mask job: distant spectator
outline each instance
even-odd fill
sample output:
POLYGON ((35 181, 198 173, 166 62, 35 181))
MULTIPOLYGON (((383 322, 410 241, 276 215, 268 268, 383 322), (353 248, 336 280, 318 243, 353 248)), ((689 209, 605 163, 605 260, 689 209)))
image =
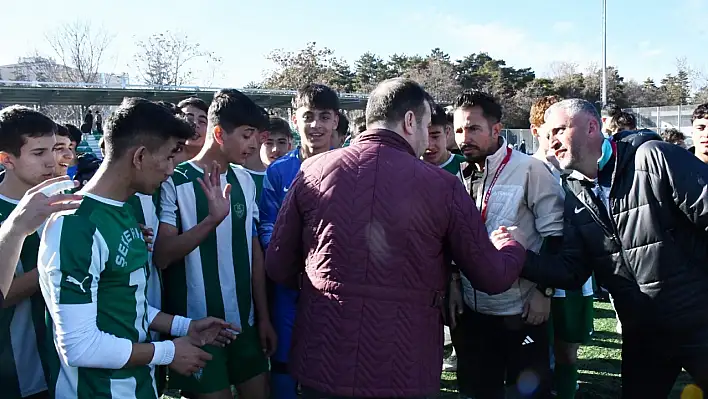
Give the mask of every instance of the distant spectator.
POLYGON ((687 148, 685 141, 685 135, 678 130, 673 128, 669 128, 664 131, 661 136, 664 141, 677 145, 683 148, 687 148))
POLYGON ((103 134, 103 129, 102 125, 103 123, 102 116, 99 110, 97 110, 95 111, 95 115, 96 125, 95 132, 99 134, 103 134))
POLYGON ((602 131, 607 135, 612 134, 608 130, 608 126, 610 119, 621 111, 619 107, 612 103, 609 103, 603 106, 601 111, 602 131))
POLYGON ((81 126, 81 129, 82 133, 88 134, 92 132, 93 122, 94 124, 94 118, 91 110, 88 110, 88 111, 84 118, 84 122, 81 126))
POLYGON ((636 117, 632 114, 628 112, 624 111, 618 111, 610 118, 609 122, 605 125, 607 130, 611 134, 615 134, 624 131, 633 131, 637 129, 636 117))

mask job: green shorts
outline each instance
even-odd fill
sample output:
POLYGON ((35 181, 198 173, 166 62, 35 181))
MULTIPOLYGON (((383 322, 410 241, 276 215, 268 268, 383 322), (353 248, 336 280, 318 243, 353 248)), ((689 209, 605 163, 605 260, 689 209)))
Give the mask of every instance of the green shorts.
POLYGON ((201 371, 190 377, 186 377, 169 369, 169 389, 178 389, 197 394, 207 394, 229 389, 231 385, 237 386, 269 370, 269 363, 262 350, 257 329, 253 326, 243 327, 237 339, 225 348, 206 346, 202 349, 214 356, 201 371))
POLYGON ((594 312, 592 296, 582 296, 581 291, 566 291, 566 297, 554 297, 551 301, 551 312, 552 326, 555 339, 561 341, 569 343, 584 344, 588 343, 591 337, 593 330, 594 312))

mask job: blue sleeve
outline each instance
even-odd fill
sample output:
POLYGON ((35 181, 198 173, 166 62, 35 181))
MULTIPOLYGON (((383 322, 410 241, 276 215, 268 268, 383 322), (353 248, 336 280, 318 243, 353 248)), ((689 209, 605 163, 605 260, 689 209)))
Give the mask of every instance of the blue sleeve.
POLYGON ((260 222, 258 226, 258 234, 263 250, 267 249, 284 195, 282 184, 282 178, 279 174, 278 170, 273 168, 269 167, 266 172, 263 184, 259 207, 260 211, 260 222))

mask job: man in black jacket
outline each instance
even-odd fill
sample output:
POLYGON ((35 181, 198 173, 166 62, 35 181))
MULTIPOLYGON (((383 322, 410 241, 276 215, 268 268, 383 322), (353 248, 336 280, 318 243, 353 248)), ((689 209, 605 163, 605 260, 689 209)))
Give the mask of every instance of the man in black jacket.
POLYGON ((708 188, 708 167, 680 147, 664 142, 652 131, 621 132, 606 140, 601 131, 601 120, 593 105, 583 100, 571 99, 554 104, 546 114, 552 148, 562 168, 574 171, 565 180, 565 225, 562 243, 537 256, 529 251, 523 277, 546 285, 567 289, 578 289, 594 271, 597 281, 615 297, 615 306, 623 325, 622 389, 624 398, 666 398, 683 366, 703 389, 708 388, 708 188))

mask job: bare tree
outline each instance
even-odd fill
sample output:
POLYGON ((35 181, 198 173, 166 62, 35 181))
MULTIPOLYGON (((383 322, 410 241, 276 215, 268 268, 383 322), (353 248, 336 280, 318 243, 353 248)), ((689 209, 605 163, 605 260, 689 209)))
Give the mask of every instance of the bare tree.
POLYGON ((263 85, 268 88, 281 89, 297 89, 306 84, 313 83, 320 83, 329 84, 329 80, 334 76, 331 66, 334 59, 332 50, 325 47, 321 48, 316 46, 316 42, 309 42, 304 49, 295 52, 282 49, 275 49, 265 57, 276 65, 276 69, 269 74, 266 78, 263 85))
POLYGON ((455 73, 454 66, 448 61, 430 57, 424 67, 414 68, 405 73, 406 76, 416 81, 420 84, 438 101, 446 103, 453 101, 457 94, 461 91, 461 87, 455 79, 455 73))
POLYGON ((210 51, 203 50, 198 43, 192 43, 186 35, 169 32, 154 34, 147 39, 137 42, 138 49, 134 56, 138 71, 145 84, 159 87, 184 85, 194 83, 194 71, 191 67, 192 63, 197 60, 214 66, 211 75, 213 79, 220 64, 221 60, 210 51))
POLYGON ((89 21, 75 21, 75 22, 61 25, 61 27, 45 35, 46 39, 52 48, 63 69, 63 75, 61 81, 80 83, 98 83, 100 74, 99 69, 114 36, 109 34, 101 28, 93 28, 89 21))

